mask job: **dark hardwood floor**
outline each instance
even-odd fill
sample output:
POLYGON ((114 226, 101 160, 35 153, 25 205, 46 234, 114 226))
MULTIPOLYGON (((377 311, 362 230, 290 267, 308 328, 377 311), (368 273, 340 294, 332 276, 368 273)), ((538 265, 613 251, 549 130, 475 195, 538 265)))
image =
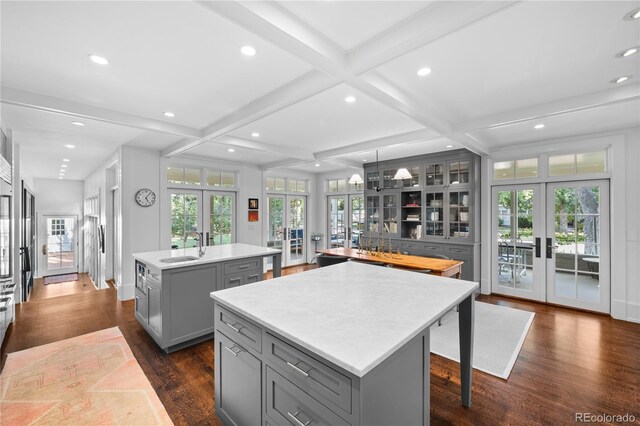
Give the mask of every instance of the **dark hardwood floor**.
MULTIPOLYGON (((534 312, 536 316, 510 378, 506 381, 478 371, 473 372, 473 406, 467 410, 460 405, 459 394, 460 385, 458 364, 438 356, 432 355, 431 374, 431 422, 436 425, 573 424, 576 412, 617 414, 632 413, 640 425, 640 325, 614 320, 609 317, 535 303, 493 296, 480 296, 479 300, 534 312)), ((47 299, 36 299, 17 308, 17 320, 11 327, 4 347, 8 353, 114 326, 119 327, 171 418, 177 424, 221 424, 214 413, 213 342, 208 341, 168 355, 161 351, 134 318, 134 301, 118 302, 113 288, 47 299)), ((315 265, 284 269, 283 274, 293 274, 316 266, 315 265)))
POLYGON ((71 281, 44 285, 44 278, 38 278, 34 279, 33 288, 30 296, 30 300, 44 299, 68 295, 76 294, 80 292, 91 291, 97 290, 87 273, 79 273, 77 281, 71 281))

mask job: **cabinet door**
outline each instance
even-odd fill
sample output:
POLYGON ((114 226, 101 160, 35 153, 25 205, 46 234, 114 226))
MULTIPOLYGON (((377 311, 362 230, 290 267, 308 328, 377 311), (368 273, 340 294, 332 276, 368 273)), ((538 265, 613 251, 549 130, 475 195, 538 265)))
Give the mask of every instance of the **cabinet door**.
POLYGON ((447 236, 450 238, 459 238, 468 239, 471 235, 470 191, 466 190, 455 191, 451 190, 448 193, 448 217, 447 236))
POLYGON ((139 291, 136 290, 135 299, 135 308, 136 316, 142 321, 146 324, 148 324, 148 305, 147 296, 139 291))
POLYGON ((155 333, 158 338, 162 338, 162 291, 160 286, 154 285, 147 286, 148 310, 148 320, 150 329, 155 333))
POLYGON ((258 425, 262 424, 261 413, 261 392, 262 362, 247 351, 220 332, 217 332, 215 337, 216 343, 216 351, 219 355, 219 385, 216 390, 217 409, 237 425, 258 425))
POLYGON ((427 164, 426 169, 425 188, 443 187, 445 184, 445 166, 444 162, 438 162, 440 163, 427 164))
POLYGON ((381 212, 380 209, 380 196, 378 195, 366 196, 366 215, 367 225, 366 229, 369 234, 378 233, 380 229, 379 228, 381 212))
POLYGON ((448 171, 448 183, 451 185, 462 185, 470 183, 471 173, 471 164, 470 160, 456 160, 454 161, 449 161, 447 165, 448 171))
POLYGON ((385 234, 398 235, 399 231, 398 220, 398 215, 400 203, 400 193, 391 193, 389 194, 385 194, 382 199, 383 203, 382 209, 383 211, 383 223, 382 232, 385 234))
POLYGON ((441 238, 445 236, 445 219, 444 215, 445 209, 445 191, 440 191, 438 192, 427 192, 425 195, 425 209, 426 217, 424 218, 425 228, 425 233, 426 237, 437 238, 441 238))

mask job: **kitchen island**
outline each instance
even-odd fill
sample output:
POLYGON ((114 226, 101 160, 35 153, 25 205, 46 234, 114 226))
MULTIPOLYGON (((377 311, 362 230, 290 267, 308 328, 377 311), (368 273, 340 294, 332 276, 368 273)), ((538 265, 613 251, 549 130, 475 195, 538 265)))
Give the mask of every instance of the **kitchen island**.
POLYGON ((273 277, 279 277, 281 272, 281 251, 269 248, 244 244, 229 244, 218 246, 209 246, 203 255, 199 257, 198 248, 158 251, 132 254, 135 260, 135 317, 161 348, 167 352, 172 352, 210 338, 214 331, 214 304, 208 296, 209 292, 235 287, 263 280, 263 258, 270 256, 273 260, 273 277))
POLYGON ((243 287, 213 292, 211 296, 215 301, 215 395, 216 413, 226 424, 278 424, 429 425, 430 326, 457 304, 460 308, 461 388, 463 406, 471 405, 471 370, 473 331, 473 299, 478 283, 350 262, 346 262, 243 287))

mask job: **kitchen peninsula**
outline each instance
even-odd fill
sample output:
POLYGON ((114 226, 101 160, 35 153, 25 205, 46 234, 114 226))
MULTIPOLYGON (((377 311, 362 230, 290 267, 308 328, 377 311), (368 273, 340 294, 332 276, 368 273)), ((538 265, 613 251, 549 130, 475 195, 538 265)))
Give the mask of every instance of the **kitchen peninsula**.
POLYGON ((211 296, 215 301, 215 413, 227 424, 349 424, 353 425, 394 424, 429 425, 429 406, 430 326, 456 305, 460 306, 461 389, 463 406, 471 405, 471 369, 473 334, 473 293, 478 287, 478 283, 350 262, 340 264, 237 288, 212 292, 211 296))
POLYGON ((132 254, 135 260, 135 317, 161 348, 167 352, 171 352, 210 338, 214 330, 214 313, 213 304, 207 295, 211 292, 261 281, 263 277, 263 258, 271 257, 273 261, 273 277, 279 277, 281 273, 281 251, 269 248, 245 244, 229 244, 225 245, 206 247, 206 251, 200 257, 198 248, 158 251, 132 254))

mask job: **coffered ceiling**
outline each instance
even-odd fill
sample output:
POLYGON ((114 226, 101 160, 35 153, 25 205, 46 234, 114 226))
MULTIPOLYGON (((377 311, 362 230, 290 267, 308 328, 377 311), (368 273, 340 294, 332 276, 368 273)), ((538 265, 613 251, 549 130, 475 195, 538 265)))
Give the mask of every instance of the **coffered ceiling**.
POLYGON ((164 156, 194 156, 256 165, 266 169, 283 167, 316 172, 362 166, 363 160, 374 161, 376 148, 383 160, 464 147, 483 154, 516 144, 530 144, 549 139, 640 125, 640 54, 616 58, 617 53, 640 45, 640 20, 623 19, 640 5, 637 1, 469 1, 221 1, 37 2, 1 1, 1 117, 3 126, 12 130, 23 151, 23 170, 32 177, 57 177, 59 158, 72 156, 65 178, 83 179, 120 145, 127 144, 161 151, 164 156), (98 65, 89 60, 90 53, 108 58, 109 65, 98 65), (242 46, 252 46, 255 56, 241 54, 242 46), (620 76, 631 76, 625 83, 610 82, 620 76), (419 77, 417 71, 429 67, 429 74, 419 77), (82 121, 86 126, 72 126, 71 121, 82 121))

